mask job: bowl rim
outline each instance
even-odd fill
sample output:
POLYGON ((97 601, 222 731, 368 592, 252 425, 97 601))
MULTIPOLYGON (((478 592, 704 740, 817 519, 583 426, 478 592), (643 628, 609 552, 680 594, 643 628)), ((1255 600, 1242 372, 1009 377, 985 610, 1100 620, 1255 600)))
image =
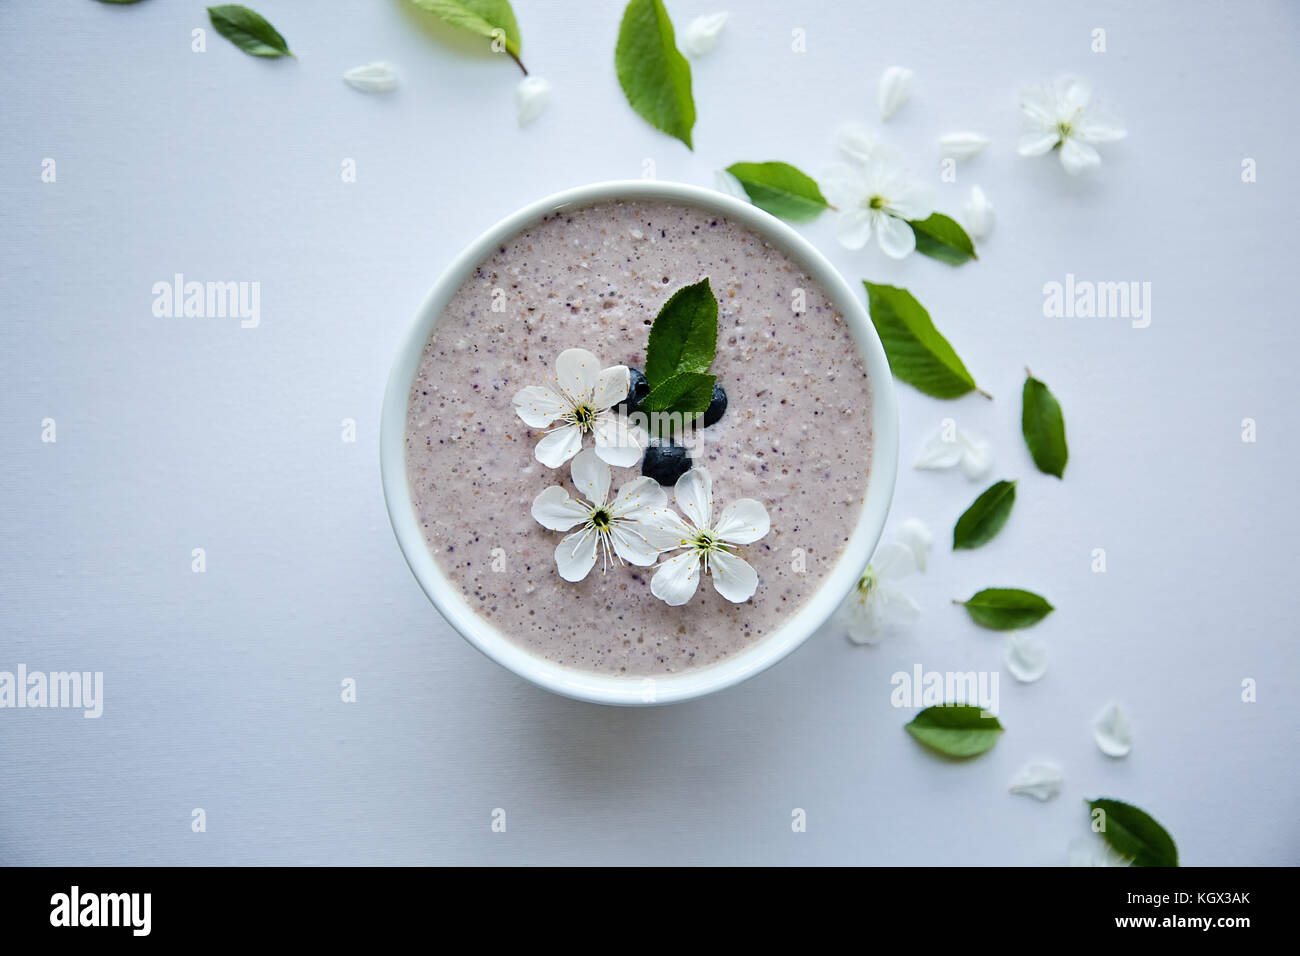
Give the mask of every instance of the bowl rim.
POLYGON ((457 255, 438 277, 405 335, 387 380, 380 420, 380 465, 386 508, 402 554, 426 596, 454 630, 479 651, 516 674, 545 689, 567 697, 602 704, 633 706, 665 704, 696 698, 731 687, 763 671, 795 650, 829 619, 855 584, 879 541, 892 502, 899 452, 898 420, 893 378, 879 337, 854 289, 812 243, 784 222, 753 205, 719 191, 681 183, 653 180, 614 180, 570 188, 530 203, 491 226, 457 255), (800 610, 754 646, 721 661, 671 675, 603 675, 549 661, 515 643, 474 610, 438 566, 424 538, 411 496, 406 467, 406 425, 409 394, 426 344, 441 313, 459 287, 501 242, 558 210, 620 200, 676 203, 709 210, 752 230, 798 263, 823 290, 845 319, 863 360, 871 389, 872 455, 861 512, 850 538, 827 577, 800 610))

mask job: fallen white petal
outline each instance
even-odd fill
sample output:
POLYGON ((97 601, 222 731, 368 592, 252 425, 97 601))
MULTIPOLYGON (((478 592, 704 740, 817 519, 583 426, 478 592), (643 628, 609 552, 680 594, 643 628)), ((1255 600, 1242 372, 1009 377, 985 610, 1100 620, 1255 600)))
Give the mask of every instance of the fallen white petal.
POLYGON ((943 135, 939 140, 942 156, 959 160, 963 160, 973 157, 989 145, 989 139, 981 134, 970 132, 960 132, 943 135))
POLYGON ((529 124, 541 114, 549 102, 551 87, 548 81, 538 76, 528 76, 521 80, 516 89, 516 101, 518 121, 520 127, 529 124))
POLYGON ((991 442, 969 434, 958 429, 957 438, 962 450, 961 465, 963 473, 970 481, 981 481, 993 470, 994 458, 991 442))
POLYGON ((688 25, 683 38, 683 48, 688 55, 701 56, 711 51, 716 45, 728 18, 726 11, 698 17, 688 25))
POLYGON ((964 207, 968 233, 975 239, 985 239, 991 232, 994 225, 994 213, 993 206, 979 186, 975 185, 971 187, 970 196, 964 207))
POLYGON ((1105 755, 1113 757, 1124 757, 1132 750, 1132 732, 1125 712, 1118 703, 1110 702, 1094 721, 1093 729, 1095 742, 1105 755))
POLYGON ((1031 635, 1016 632, 1009 635, 1005 656, 1005 660, 1009 671, 1016 680, 1026 683, 1037 681, 1046 673, 1047 665, 1046 644, 1031 635))
POLYGON ((884 71, 881 77, 878 94, 878 102, 882 118, 887 121, 906 102, 910 95, 913 71, 902 67, 890 67, 884 71))
POLYGON ((397 88, 398 82, 397 69, 391 64, 380 61, 356 67, 343 73, 343 80, 351 86, 365 92, 389 92, 397 88))
POLYGON ((947 441, 942 430, 927 442, 914 466, 915 468, 925 470, 942 470, 954 467, 961 462, 963 451, 962 445, 957 440, 947 441))
POLYGON ((898 542, 912 551, 918 570, 924 572, 927 566, 928 556, 933 544, 933 537, 928 527, 918 519, 913 518, 905 520, 896 535, 898 542))
POLYGON ((1057 796, 1062 792, 1064 783, 1064 774, 1059 766, 1049 763, 1030 763, 1017 772, 1010 782, 1010 792, 1032 797, 1037 800, 1045 802, 1057 796))

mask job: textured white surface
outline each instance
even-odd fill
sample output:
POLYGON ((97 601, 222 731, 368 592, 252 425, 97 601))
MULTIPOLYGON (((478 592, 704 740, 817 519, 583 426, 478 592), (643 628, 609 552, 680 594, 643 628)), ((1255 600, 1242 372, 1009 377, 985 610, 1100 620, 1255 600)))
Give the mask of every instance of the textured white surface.
MULTIPOLYGON (((209 29, 206 54, 191 53, 191 29, 208 26, 201 2, 115 5, 9 3, 0 17, 0 315, 0 451, 0 668, 103 670, 106 702, 99 721, 61 710, 0 710, 0 863, 808 862, 1058 864, 1088 825, 1082 796, 1108 795, 1144 806, 1172 831, 1188 864, 1300 863, 1296 601, 1294 226, 1296 220, 1300 9, 1288 3, 840 4, 813 15, 770 0, 735 6, 717 50, 692 64, 699 115, 694 153, 646 126, 624 103, 611 66, 619 5, 516 2, 528 66, 555 86, 550 109, 522 132, 512 103, 519 71, 470 41, 423 31, 399 2, 256 2, 301 59, 249 59, 209 29), (941 545, 977 489, 957 473, 902 471, 892 525, 918 515, 937 532, 929 572, 909 580, 926 613, 915 638, 864 649, 824 632, 775 669, 719 697, 665 709, 614 711, 545 695, 476 654, 440 621, 401 562, 380 498, 376 426, 383 383, 399 339, 441 266, 482 229, 529 200, 570 185, 643 174, 709 185, 715 169, 738 160, 784 159, 815 173, 834 159, 829 136, 842 120, 874 121, 877 78, 895 62, 916 70, 913 98, 880 132, 937 184, 939 208, 956 215, 975 182, 998 208, 998 229, 965 268, 835 249, 829 217, 805 230, 848 276, 910 286, 995 400, 936 401, 900 387, 905 464, 946 415, 994 441, 998 476, 1022 479, 1015 515, 990 546, 956 556, 941 545), (977 629, 949 602, 990 584, 1032 587, 1059 608, 1040 627, 1053 667, 1032 686, 1001 677, 1002 742, 977 761, 951 766, 919 749, 890 702, 892 672, 999 668, 1003 638, 977 629), (1068 70, 1084 74, 1131 130, 1092 179, 1068 179, 1053 158, 1016 157, 1017 90, 1068 70), (192 279, 261 282, 261 324, 153 317, 151 286, 179 272, 192 279), (1043 318, 1042 285, 1065 277, 1152 282, 1153 322, 1043 318), (1024 365, 1051 385, 1065 407, 1072 455, 1064 483, 1033 471, 1018 431, 1024 365), (1068 779, 1063 798, 1042 806, 1008 795, 1007 780, 1030 759, 1061 763, 1068 779), (1122 762, 1097 752, 1089 722, 1111 698, 1129 711, 1136 745, 1122 762), (938 183, 938 136, 961 127, 990 135, 991 147, 938 183), (349 90, 340 74, 374 58, 398 65, 403 85, 384 98, 349 90), (1258 160, 1258 183, 1240 182, 1242 158, 1258 160), (1258 680, 1258 703, 1240 702, 1242 679, 1258 680), (342 679, 357 680, 358 702, 340 702, 342 679), (1106 29, 1108 53, 1089 52, 1095 27, 1106 29), (190 572, 194 547, 207 549, 207 573, 190 572), (1094 547, 1106 548, 1108 572, 1090 572, 1094 547), (1258 442, 1241 443, 1244 417, 1258 421, 1258 442), (40 442, 45 417, 57 420, 57 444, 40 442), (357 442, 340 441, 342 419, 357 420, 357 442), (507 833, 490 831, 492 809, 506 810, 507 833), (190 832, 195 807, 207 811, 207 833, 190 832), (807 53, 791 52, 793 29, 807 30, 807 53), (793 809, 807 811, 807 833, 791 832, 793 809), (40 181, 45 157, 57 160, 57 182, 40 181), (356 160, 356 183, 340 181, 345 158, 356 160)), ((668 5, 679 27, 716 5, 676 0, 668 5)))

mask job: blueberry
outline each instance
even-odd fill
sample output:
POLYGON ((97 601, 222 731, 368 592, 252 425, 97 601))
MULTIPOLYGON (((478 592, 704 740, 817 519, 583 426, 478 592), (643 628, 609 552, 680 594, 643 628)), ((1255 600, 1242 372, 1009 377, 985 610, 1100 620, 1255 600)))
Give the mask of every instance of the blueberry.
POLYGON ((634 413, 649 392, 649 387, 645 376, 641 370, 629 366, 629 377, 630 381, 628 396, 614 407, 616 411, 628 414, 634 413))
POLYGON ((710 404, 703 414, 702 424, 707 427, 717 422, 723 415, 727 407, 727 395, 720 385, 715 384, 710 404))
POLYGON ((692 467, 691 459, 683 446, 661 439, 652 439, 645 453, 642 464, 642 474, 655 480, 662 485, 672 486, 678 478, 692 467))

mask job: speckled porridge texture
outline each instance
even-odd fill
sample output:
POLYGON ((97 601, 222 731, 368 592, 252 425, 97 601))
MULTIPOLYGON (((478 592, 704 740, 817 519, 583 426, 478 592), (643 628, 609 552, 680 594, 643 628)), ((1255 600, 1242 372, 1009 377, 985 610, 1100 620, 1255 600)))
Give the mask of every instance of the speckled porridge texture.
MULTIPOLYGON (((553 214, 496 250, 456 292, 425 349, 407 408, 407 468, 413 496, 426 539, 438 563, 469 603, 510 639, 555 662, 601 673, 639 675, 679 672, 715 662, 763 640, 806 602, 832 568, 860 514, 871 452, 869 383, 847 327, 818 286, 792 260, 743 227, 691 207, 653 203, 603 203, 553 214), (548 469, 532 457, 541 432, 524 426, 510 403, 518 388, 546 382, 562 349, 588 347, 603 363, 643 367, 648 330, 660 307, 674 290, 707 276, 720 302, 717 356, 711 369, 728 393, 729 407, 721 421, 703 431, 703 448, 694 459, 713 475, 715 512, 739 497, 763 501, 773 525, 766 537, 739 550, 760 574, 757 594, 739 606, 720 597, 706 578, 690 603, 674 609, 653 597, 648 586, 652 569, 616 566, 602 576, 599 562, 584 582, 566 583, 557 574, 553 553, 562 535, 540 527, 529 514, 532 500, 548 485, 561 484, 574 495, 568 468, 548 469), (793 313, 795 289, 804 289, 807 311, 793 313), (504 293, 504 311, 492 311, 494 288, 504 293), (799 574, 796 549, 802 549, 807 569, 799 574)), ((640 471, 615 468, 611 494, 640 471)))

